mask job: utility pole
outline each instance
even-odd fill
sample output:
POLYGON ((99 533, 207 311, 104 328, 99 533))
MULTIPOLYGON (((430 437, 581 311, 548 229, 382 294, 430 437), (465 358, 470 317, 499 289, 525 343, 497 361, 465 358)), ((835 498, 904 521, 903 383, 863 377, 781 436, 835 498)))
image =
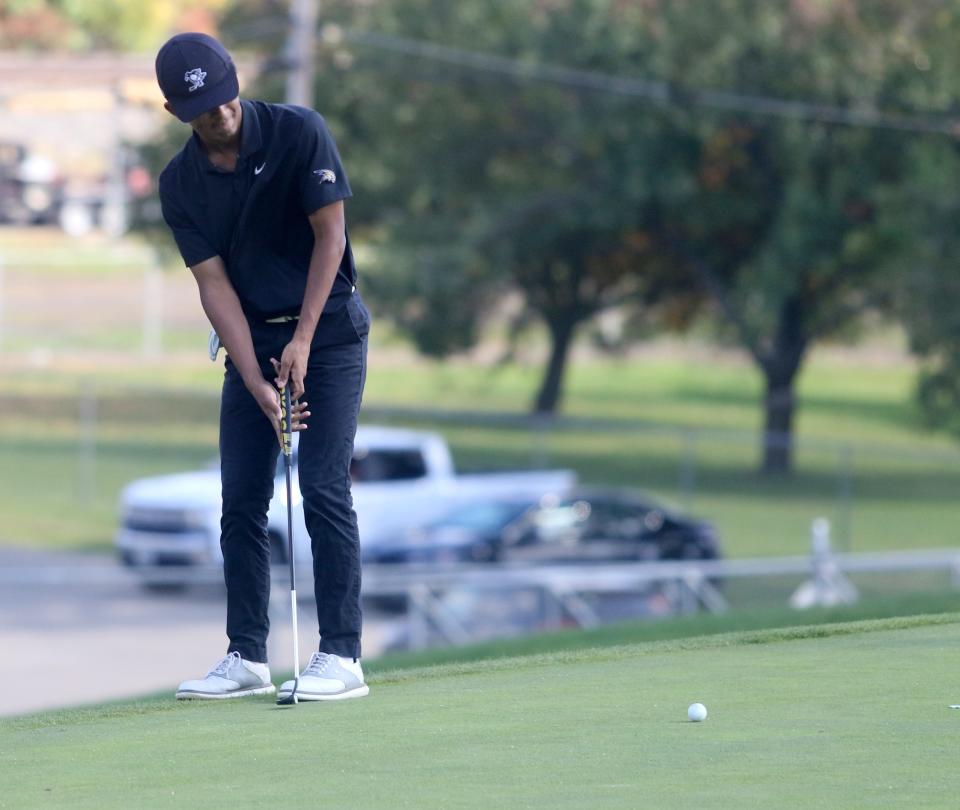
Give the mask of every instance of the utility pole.
POLYGON ((313 107, 313 88, 315 36, 319 11, 319 0, 290 0, 290 25, 287 43, 287 56, 288 70, 286 84, 286 103, 309 107, 313 107))

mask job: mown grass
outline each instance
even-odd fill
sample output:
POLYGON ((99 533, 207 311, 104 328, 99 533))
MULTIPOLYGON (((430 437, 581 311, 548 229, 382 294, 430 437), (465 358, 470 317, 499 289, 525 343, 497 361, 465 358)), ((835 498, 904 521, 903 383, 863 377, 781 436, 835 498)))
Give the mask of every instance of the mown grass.
POLYGON ((751 609, 742 609, 720 614, 702 613, 663 619, 658 621, 634 620, 610 624, 590 629, 567 629, 520 637, 502 638, 466 645, 438 647, 422 650, 395 652, 364 662, 365 670, 373 674, 452 663, 464 663, 534 654, 686 639, 690 638, 761 631, 788 631, 792 628, 811 628, 816 626, 922 615, 960 614, 960 592, 942 586, 923 591, 899 592, 891 589, 869 595, 854 604, 812 608, 803 612, 788 607, 782 598, 751 609))
POLYGON ((956 796, 955 758, 959 718, 946 706, 958 700, 950 685, 957 661, 955 641, 960 614, 742 632, 637 644, 620 644, 371 673, 371 697, 359 701, 281 709, 270 699, 184 705, 162 697, 0 722, 0 807, 68 806, 82 808, 202 806, 229 793, 231 806, 277 806, 316 797, 349 796, 351 807, 613 807, 950 807, 956 796), (706 703, 711 716, 701 725, 686 722, 686 705, 696 700, 706 703))
POLYGON ((145 241, 134 237, 118 240, 97 232, 79 238, 67 237, 59 228, 52 227, 0 228, 0 251, 5 269, 15 272, 27 272, 45 282, 54 283, 57 277, 103 275, 140 274, 145 266, 156 261, 156 253, 145 241))
MULTIPOLYGON (((960 457, 951 438, 923 431, 911 401, 912 369, 907 363, 878 368, 826 353, 818 355, 802 375, 795 474, 788 479, 758 475, 759 380, 751 366, 727 358, 713 359, 698 350, 677 356, 576 362, 570 372, 565 414, 618 421, 612 428, 532 427, 473 418, 436 420, 429 412, 467 409, 473 413, 522 415, 537 381, 530 367, 512 366, 493 370, 473 364, 380 363, 374 350, 366 398, 370 419, 381 420, 392 407, 393 423, 440 429, 451 442, 459 466, 470 469, 555 465, 574 468, 585 482, 641 487, 715 522, 732 557, 805 552, 812 520, 820 515, 832 520, 839 549, 864 550, 949 546, 958 543, 960 457)), ((0 452, 0 504, 6 519, 1 535, 9 540, 47 547, 107 548, 114 528, 117 496, 122 485, 133 478, 197 467, 215 455, 218 369, 186 362, 185 368, 161 364, 151 369, 81 369, 52 375, 41 372, 0 373, 0 452), (81 391, 94 392, 96 413, 95 432, 83 428, 81 391), (185 387, 195 373, 202 382, 185 387)))

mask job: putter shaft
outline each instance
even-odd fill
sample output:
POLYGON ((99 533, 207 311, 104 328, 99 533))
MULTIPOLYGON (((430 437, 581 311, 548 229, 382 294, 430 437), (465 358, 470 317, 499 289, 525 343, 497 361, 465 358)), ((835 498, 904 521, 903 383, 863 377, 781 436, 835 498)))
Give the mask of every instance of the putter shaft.
POLYGON ((293 643, 294 679, 294 689, 287 698, 278 700, 279 705, 294 705, 298 702, 296 693, 299 682, 299 656, 296 589, 295 574, 295 557, 293 537, 292 504, 292 406, 289 388, 285 385, 281 390, 282 421, 281 426, 285 467, 289 570, 291 593, 291 608, 293 643))

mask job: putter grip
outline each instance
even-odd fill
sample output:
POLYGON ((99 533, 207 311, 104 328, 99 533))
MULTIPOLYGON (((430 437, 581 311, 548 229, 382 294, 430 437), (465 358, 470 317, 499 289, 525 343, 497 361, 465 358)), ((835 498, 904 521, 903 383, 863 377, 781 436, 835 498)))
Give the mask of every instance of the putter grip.
POLYGON ((281 388, 281 403, 282 417, 281 421, 282 443, 283 451, 285 458, 289 461, 292 457, 292 432, 291 413, 292 407, 289 389, 286 385, 281 388))

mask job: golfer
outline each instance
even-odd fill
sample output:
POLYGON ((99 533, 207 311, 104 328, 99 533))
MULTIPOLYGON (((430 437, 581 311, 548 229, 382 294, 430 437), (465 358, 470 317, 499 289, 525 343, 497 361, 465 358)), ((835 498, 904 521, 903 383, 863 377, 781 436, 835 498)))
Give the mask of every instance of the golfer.
MULTIPOLYGON (((227 698, 275 692, 267 661, 268 613, 271 551, 266 528, 280 442, 279 386, 288 385, 295 401, 291 422, 299 434, 299 480, 307 531, 311 538, 320 645, 299 677, 298 700, 333 700, 368 695, 361 664, 360 554, 356 515, 352 506, 349 471, 365 375, 369 315, 356 289, 356 271, 347 233, 343 201, 352 194, 334 142, 321 116, 313 110, 240 99, 236 70, 230 55, 214 37, 190 32, 171 38, 157 54, 156 72, 167 110, 194 130, 158 180, 162 211, 184 260, 197 281, 201 303, 226 353, 220 416, 222 499, 221 541, 227 596, 227 653, 204 677, 180 684, 176 698, 227 698)), ((280 696, 293 690, 293 680, 280 685, 280 696)))

